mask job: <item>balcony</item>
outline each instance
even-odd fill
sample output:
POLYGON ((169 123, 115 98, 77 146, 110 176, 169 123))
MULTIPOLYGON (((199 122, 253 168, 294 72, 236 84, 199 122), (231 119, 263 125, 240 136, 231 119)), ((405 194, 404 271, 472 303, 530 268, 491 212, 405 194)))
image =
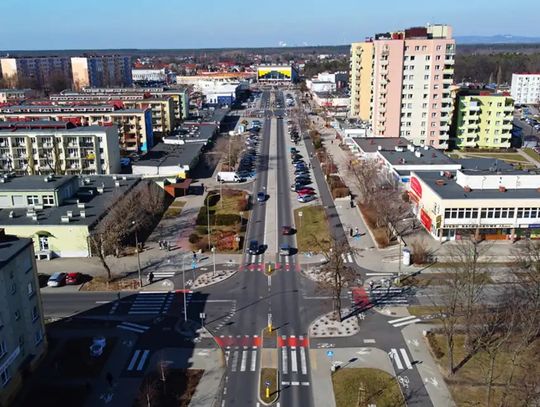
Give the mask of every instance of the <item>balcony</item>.
POLYGON ((513 113, 514 111, 514 106, 512 105, 505 105, 503 111, 509 113, 513 113))
POLYGON ((450 130, 450 126, 446 124, 442 125, 441 125, 439 129, 441 131, 448 132, 450 130))
POLYGON ((452 67, 445 67, 443 71, 443 74, 446 75, 453 75, 454 73, 454 68, 452 67))
POLYGON ((513 129, 513 125, 511 124, 503 124, 501 127, 502 130, 511 130, 513 129))
POLYGON ((469 105, 469 111, 472 112, 480 112, 481 109, 480 106, 476 105, 476 106, 471 105, 470 107, 469 105))
POLYGON ((449 58, 445 59, 445 65, 454 65, 455 63, 455 59, 447 59, 449 58))
POLYGON ((449 76, 443 76, 442 82, 444 83, 442 84, 452 84, 453 82, 453 77, 449 76))

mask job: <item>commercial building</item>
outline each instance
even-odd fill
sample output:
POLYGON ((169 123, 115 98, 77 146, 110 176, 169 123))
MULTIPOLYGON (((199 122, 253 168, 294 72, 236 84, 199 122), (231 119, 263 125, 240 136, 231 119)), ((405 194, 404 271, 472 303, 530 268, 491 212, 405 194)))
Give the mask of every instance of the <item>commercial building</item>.
POLYGON ((404 137, 418 145, 427 145, 442 149, 447 149, 453 108, 450 86, 453 82, 455 46, 451 28, 446 25, 429 25, 425 27, 414 27, 402 31, 377 34, 366 42, 353 44, 351 50, 351 116, 359 119, 371 121, 374 135, 384 137, 404 137), (368 101, 370 108, 368 117, 367 111, 368 101))
POLYGON ((313 101, 320 107, 324 109, 327 114, 332 117, 341 117, 345 118, 349 112, 350 104, 350 99, 349 95, 343 92, 335 92, 312 92, 313 101))
POLYGON ((190 124, 187 124, 175 130, 173 134, 162 139, 165 144, 179 144, 177 145, 188 143, 201 143, 204 145, 208 145, 212 143, 218 133, 219 125, 212 123, 194 123, 190 124))
POLYGON ((4 406, 11 405, 18 391, 22 386, 24 378, 35 369, 46 352, 47 344, 46 340, 42 306, 32 240, 27 238, 20 238, 6 234, 4 230, 0 229, 0 405, 4 406))
POLYGON ((420 172, 412 171, 409 192, 414 211, 424 228, 435 238, 442 241, 459 239, 463 236, 472 234, 484 239, 515 239, 523 236, 540 239, 540 174, 510 170, 506 171, 493 169, 485 171, 479 170, 464 170, 442 172, 436 171, 420 172))
POLYGON ((118 131, 116 127, 89 126, 68 128, 67 123, 62 123, 65 128, 52 128, 47 126, 47 122, 23 123, 0 123, 0 168, 6 172, 13 172, 19 175, 49 174, 53 173, 62 174, 116 174, 120 172, 120 157, 118 141, 118 131))
POLYGON ((257 67, 257 80, 260 82, 296 82, 298 79, 298 68, 294 65, 262 65, 257 67))
POLYGON ((540 103, 540 73, 513 73, 511 83, 511 96, 516 104, 536 104, 540 103))
POLYGON ((0 122, 23 122, 37 120, 41 121, 46 120, 51 121, 70 122, 78 126, 114 126, 118 129, 120 149, 132 152, 146 151, 153 146, 154 140, 152 121, 152 110, 148 107, 140 109, 127 109, 114 105, 20 105, 18 106, 8 106, 0 107, 0 122))
POLYGON ((73 175, 59 176, 35 176, 15 177, 5 174, 0 180, 0 228, 4 228, 7 233, 22 237, 33 239, 36 258, 69 257, 84 257, 91 256, 90 233, 116 202, 131 191, 139 182, 138 178, 110 176, 77 176, 73 175))
POLYGON ((148 69, 132 68, 132 75, 133 83, 145 83, 152 82, 163 83, 167 82, 167 77, 168 79, 167 73, 165 68, 159 69, 148 69))
POLYGON ((0 58, 0 71, 4 80, 8 82, 9 87, 25 87, 40 88, 51 85, 53 81, 59 81, 67 86, 71 85, 71 62, 69 57, 61 56, 18 56, 16 57, 10 57, 0 58))
POLYGON ((71 64, 73 87, 78 90, 88 87, 132 86, 131 60, 129 56, 117 55, 95 55, 93 56, 71 57, 71 64))
POLYGON ((488 148, 492 149, 501 148, 509 148, 511 145, 514 106, 513 99, 504 94, 493 94, 489 92, 477 92, 477 94, 470 94, 470 90, 466 92, 458 94, 457 109, 456 134, 456 146, 459 148, 488 148))
POLYGON ((169 138, 163 143, 159 143, 151 150, 132 164, 132 170, 134 175, 153 176, 165 176, 186 179, 189 175, 189 171, 194 169, 199 161, 201 153, 204 151, 205 144, 200 142, 190 143, 182 141, 175 142, 169 138))
POLYGON ((22 101, 28 98, 33 96, 34 92, 30 89, 0 89, 0 103, 17 103, 22 101))

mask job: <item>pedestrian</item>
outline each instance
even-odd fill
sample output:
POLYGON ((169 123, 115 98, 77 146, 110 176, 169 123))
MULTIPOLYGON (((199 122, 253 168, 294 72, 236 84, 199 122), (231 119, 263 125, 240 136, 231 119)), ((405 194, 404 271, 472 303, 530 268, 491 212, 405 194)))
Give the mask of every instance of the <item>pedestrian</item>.
POLYGON ((373 281, 370 281, 369 283, 370 291, 374 290, 373 289, 374 284, 373 281))
POLYGON ((172 250, 171 249, 171 246, 169 241, 166 242, 167 250, 168 251, 172 250))
POLYGON ((159 250, 162 250, 163 248, 163 244, 162 240, 159 240, 158 245, 159 243, 159 250))
POLYGON ((149 284, 152 284, 154 280, 154 276, 153 272, 150 272, 148 275, 148 280, 149 284))
POLYGON ((359 230, 356 226, 355 231, 355 236, 358 236, 359 234, 359 230))
POLYGON ((193 252, 193 261, 196 262, 197 262, 197 254, 194 250, 193 252))
POLYGON ((112 387, 114 382, 113 379, 113 377, 111 373, 109 372, 107 372, 106 377, 107 382, 109 385, 109 387, 112 387))

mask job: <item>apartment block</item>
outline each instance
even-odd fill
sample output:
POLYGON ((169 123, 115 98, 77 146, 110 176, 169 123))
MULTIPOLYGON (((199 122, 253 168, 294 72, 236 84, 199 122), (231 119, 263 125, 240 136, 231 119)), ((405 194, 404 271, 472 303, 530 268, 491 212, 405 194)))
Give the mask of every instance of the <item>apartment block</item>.
POLYGON ((455 47, 451 27, 444 25, 429 25, 425 27, 416 27, 396 32, 381 33, 362 43, 353 43, 351 59, 352 68, 351 81, 351 116, 366 120, 367 104, 369 99, 370 110, 369 119, 372 125, 374 135, 378 137, 404 137, 418 145, 427 145, 441 149, 448 148, 448 143, 453 101, 450 91, 450 86, 453 81, 455 47), (367 68, 369 62, 360 58, 369 58, 371 46, 373 49, 371 61, 372 69, 367 68))
POLYGON ((92 56, 72 57, 71 62, 73 85, 75 89, 79 90, 86 87, 130 86, 132 82, 131 61, 129 56, 117 55, 92 56))
POLYGON ((9 87, 26 87, 39 88, 48 86, 55 81, 60 81, 68 86, 71 84, 71 62, 69 57, 53 56, 42 57, 39 56, 35 57, 12 57, 0 58, 0 69, 2 76, 8 83, 9 87))
POLYGON ((115 126, 118 130, 118 142, 122 150, 133 152, 145 152, 153 146, 152 110, 148 107, 133 109, 125 109, 112 104, 94 105, 21 105, 0 107, 0 122, 12 122, 40 120, 70 122, 78 126, 115 126))
POLYGON ((33 96, 34 92, 30 89, 0 89, 0 103, 17 103, 26 99, 33 96))
POLYGON ((32 239, 6 235, 4 229, 0 229, 0 406, 10 405, 23 384, 23 379, 36 368, 46 351, 47 346, 40 293, 32 239))
POLYGON ((351 46, 350 87, 351 91, 350 116, 365 121, 369 121, 371 117, 372 72, 373 66, 373 57, 374 49, 373 42, 363 42, 353 43, 351 46))
POLYGON ((114 127, 88 126, 84 127, 62 128, 28 128, 26 124, 3 126, 0 122, 0 168, 4 171, 22 175, 65 174, 120 174, 120 154, 118 142, 118 130, 114 127))
POLYGON ((516 104, 536 104, 540 103, 540 73, 515 73, 512 75, 511 88, 511 95, 516 104))
POLYGON ((507 95, 499 94, 492 94, 488 92, 479 92, 476 94, 458 94, 458 98, 456 130, 456 144, 458 148, 509 148, 511 144, 513 121, 514 103, 512 98, 507 95))

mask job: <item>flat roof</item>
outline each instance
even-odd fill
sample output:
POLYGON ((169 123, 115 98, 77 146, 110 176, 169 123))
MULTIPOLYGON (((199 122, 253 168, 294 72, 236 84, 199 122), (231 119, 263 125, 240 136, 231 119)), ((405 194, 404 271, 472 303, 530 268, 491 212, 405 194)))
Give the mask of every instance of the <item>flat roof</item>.
POLYGON ((132 166, 152 166, 156 167, 169 166, 175 166, 190 165, 196 157, 198 157, 205 144, 199 143, 171 144, 159 143, 138 160, 132 163, 132 166))
POLYGON ((407 139, 399 137, 378 137, 370 138, 354 137, 353 139, 360 149, 367 153, 372 153, 378 151, 378 147, 381 146, 381 151, 388 150, 394 150, 396 146, 406 148, 407 145, 411 144, 407 139))
POLYGON ((475 200, 488 199, 492 200, 501 199, 538 199, 540 203, 540 192, 536 189, 516 189, 518 190, 507 189, 506 192, 501 192, 497 189, 486 189, 484 190, 474 189, 470 192, 466 192, 463 187, 458 184, 455 178, 449 179, 441 176, 439 171, 426 171, 418 172, 414 171, 415 177, 420 179, 429 186, 437 195, 443 199, 477 199, 475 200), (444 179, 444 185, 438 185, 437 180, 444 179))
POLYGON ((510 164, 504 161, 493 158, 482 158, 462 158, 454 159, 455 162, 461 164, 462 170, 486 171, 490 171, 490 169, 494 169, 498 170, 507 171, 514 170, 514 167, 510 164))
POLYGON ((165 140, 188 140, 188 142, 203 141, 207 141, 213 137, 218 126, 212 123, 202 123, 200 124, 196 124, 185 126, 180 127, 174 134, 170 136, 164 137, 165 140), (192 127, 196 128, 196 131, 193 133, 189 133, 192 127))
POLYGON ((0 183, 0 192, 9 191, 30 191, 43 192, 54 191, 77 177, 76 175, 64 176, 51 176, 48 182, 45 181, 45 176, 33 175, 35 176, 18 176, 7 178, 4 183, 0 183))
MULTIPOLYGON (((20 238, 16 236, 12 235, 4 235, 0 237, 0 272, 2 267, 11 261, 11 259, 26 247, 32 244, 32 239, 28 238, 20 238)), ((28 270, 20 270, 22 273, 28 270)))
MULTIPOLYGON (((0 209, 0 225, 22 225, 27 226, 34 225, 62 225, 71 226, 83 225, 90 226, 99 220, 105 213, 115 198, 123 195, 130 189, 139 182, 140 178, 132 177, 126 177, 125 181, 122 176, 117 178, 120 183, 119 187, 115 186, 115 181, 112 176, 88 176, 84 176, 54 177, 60 180, 67 178, 65 182, 74 178, 79 178, 81 183, 86 179, 90 181, 80 186, 76 194, 72 197, 64 201, 64 204, 58 207, 47 207, 42 210, 36 211, 38 215, 37 221, 33 221, 31 217, 26 216, 27 208, 8 208, 0 209), (63 223, 60 218, 67 215, 67 211, 72 211, 73 215, 69 223, 63 223), (85 209, 79 209, 77 200, 85 204, 85 209), (101 194, 96 192, 98 187, 103 187, 105 191, 101 194), (80 215, 81 210, 85 210, 85 216, 83 219, 80 215), (8 216, 13 212, 13 217, 8 216)), ((28 185, 41 179, 41 183, 44 184, 43 177, 31 176, 33 177, 17 177, 4 184, 0 184, 0 186, 18 182, 28 185), (23 179, 30 178, 36 179, 28 181, 23 179), (24 181, 14 181, 18 178, 24 181)), ((28 188, 26 190, 31 191, 32 189, 28 188)), ((33 189, 36 191, 43 189, 33 189)))
POLYGON ((59 128, 57 127, 53 127, 49 129, 45 128, 2 128, 0 125, 0 135, 5 136, 12 134, 25 133, 36 133, 53 132, 74 134, 75 133, 86 133, 107 132, 107 130, 115 127, 109 126, 89 125, 91 126, 70 127, 72 128, 64 127, 59 128))
POLYGON ((407 165, 457 165, 457 163, 440 151, 430 147, 426 150, 423 148, 418 147, 415 151, 420 151, 420 157, 416 156, 415 152, 411 151, 406 148, 402 151, 388 150, 382 150, 379 152, 392 166, 407 165))

